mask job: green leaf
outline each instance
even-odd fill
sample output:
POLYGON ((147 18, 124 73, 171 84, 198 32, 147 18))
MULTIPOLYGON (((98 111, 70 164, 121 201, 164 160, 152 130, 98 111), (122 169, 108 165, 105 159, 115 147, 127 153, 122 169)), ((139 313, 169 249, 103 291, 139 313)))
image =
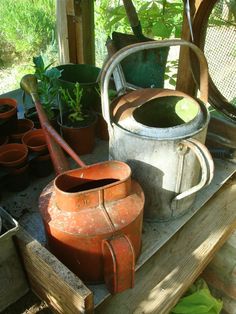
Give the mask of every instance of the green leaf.
POLYGON ((61 77, 61 71, 56 68, 52 68, 48 70, 45 72, 45 75, 52 80, 55 80, 61 77))
POLYGON ((41 56, 33 57, 33 62, 36 68, 43 70, 44 70, 44 62, 42 56, 40 55, 41 56))
POLYGON ((200 279, 193 285, 192 286, 187 293, 192 293, 188 295, 181 298, 176 306, 172 309, 171 313, 174 314, 220 314, 221 311, 223 306, 223 302, 213 297, 210 292, 205 282, 201 279, 200 279))

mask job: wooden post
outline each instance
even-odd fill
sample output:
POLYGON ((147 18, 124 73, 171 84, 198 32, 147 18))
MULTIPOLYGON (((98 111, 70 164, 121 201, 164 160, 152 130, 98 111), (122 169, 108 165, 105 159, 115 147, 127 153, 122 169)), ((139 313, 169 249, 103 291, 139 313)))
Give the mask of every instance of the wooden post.
MULTIPOLYGON (((189 48, 187 47, 181 47, 180 51, 179 62, 176 89, 178 90, 186 93, 193 96, 195 95, 196 87, 192 74, 191 69, 189 57, 189 48)), ((184 8, 183 21, 181 38, 185 40, 190 40, 190 31, 187 17, 185 13, 185 9, 184 8)), ((192 23, 193 21, 197 11, 200 5, 204 0, 190 0, 191 16, 192 23)))
POLYGON ((60 59, 61 63, 80 63, 95 64, 95 41, 94 18, 94 0, 57 0, 57 20, 58 38, 60 55, 60 59))
POLYGON ((70 62, 69 49, 68 34, 67 15, 66 10, 66 6, 67 0, 57 0, 56 4, 57 26, 57 32, 59 51, 59 59, 60 63, 64 64, 70 62))

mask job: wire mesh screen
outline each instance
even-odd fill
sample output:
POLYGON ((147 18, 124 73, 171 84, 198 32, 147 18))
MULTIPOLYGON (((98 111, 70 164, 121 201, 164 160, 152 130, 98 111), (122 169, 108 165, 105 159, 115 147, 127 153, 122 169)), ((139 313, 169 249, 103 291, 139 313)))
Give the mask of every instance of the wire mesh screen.
POLYGON ((218 0, 216 3, 209 17, 206 32, 204 52, 208 62, 210 75, 214 83, 220 92, 227 100, 229 102, 236 105, 236 0, 218 0))

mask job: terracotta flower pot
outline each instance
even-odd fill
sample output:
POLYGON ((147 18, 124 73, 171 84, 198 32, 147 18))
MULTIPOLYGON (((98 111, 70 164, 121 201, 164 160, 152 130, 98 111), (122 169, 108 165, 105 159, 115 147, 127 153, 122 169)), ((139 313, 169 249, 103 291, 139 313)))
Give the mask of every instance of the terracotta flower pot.
POLYGON ((58 124, 60 125, 63 136, 63 137, 66 141, 74 150, 77 154, 81 155, 88 154, 92 152, 95 144, 95 130, 97 119, 96 115, 93 115, 88 125, 86 125, 75 127, 70 127, 61 123, 60 121, 60 117, 58 117, 58 124))
POLYGON ((22 137, 22 143, 26 145, 32 153, 33 152, 45 153, 48 151, 45 134, 43 130, 44 129, 36 129, 28 132, 22 137))
POLYGON ((29 186, 30 182, 29 169, 29 165, 27 164, 22 167, 18 168, 12 168, 12 170, 11 170, 6 178, 6 180, 5 185, 8 190, 14 192, 18 192, 23 190, 29 186))
POLYGON ((26 188, 29 184, 29 178, 27 158, 28 154, 28 147, 23 144, 13 143, 11 144, 7 144, 0 146, 0 166, 3 171, 4 180, 2 180, 7 189, 11 191, 20 191, 26 188))
POLYGON ((30 167, 33 174, 38 177, 45 177, 52 173, 53 169, 53 167, 51 159, 50 154, 44 154, 46 155, 42 155, 34 159, 30 162, 30 167))
POLYGON ((7 144, 9 140, 9 137, 4 135, 0 135, 0 146, 3 145, 7 144))
POLYGON ((24 134, 26 134, 26 133, 34 128, 34 122, 32 120, 28 119, 18 119, 17 122, 16 129, 14 133, 10 135, 10 141, 16 143, 21 143, 21 140, 24 134))
POLYGON ((10 143, 12 144, 7 144, 0 146, 0 166, 7 167, 19 167, 23 165, 27 162, 28 149, 26 145, 22 144, 14 143, 10 143))
POLYGON ((15 99, 11 98, 0 98, 0 134, 3 135, 8 135, 14 132, 16 128, 17 116, 17 102, 15 99))
POLYGON ((33 174, 38 177, 46 177, 52 172, 53 168, 50 155, 49 156, 46 140, 44 131, 41 129, 36 129, 28 132, 23 136, 22 141, 25 145, 27 145, 30 151, 30 167, 32 174, 33 174))
POLYGON ((101 113, 97 113, 98 119, 97 117, 96 133, 99 138, 103 140, 109 140, 109 136, 107 123, 106 122, 101 113))

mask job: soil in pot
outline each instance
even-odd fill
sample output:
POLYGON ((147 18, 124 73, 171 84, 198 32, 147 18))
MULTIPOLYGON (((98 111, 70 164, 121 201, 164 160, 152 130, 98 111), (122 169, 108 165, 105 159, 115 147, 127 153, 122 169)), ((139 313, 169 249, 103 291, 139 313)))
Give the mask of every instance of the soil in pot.
POLYGON ((3 135, 7 135, 11 134, 15 131, 16 127, 17 117, 17 102, 15 99, 11 98, 0 98, 0 134, 3 135))
POLYGON ((60 117, 58 117, 58 124, 60 125, 63 137, 66 141, 77 154, 80 155, 88 154, 92 152, 95 144, 95 128, 97 120, 97 118, 95 114, 91 113, 89 113, 88 117, 87 117, 82 121, 80 121, 75 123, 71 123, 71 121, 66 117, 68 116, 63 116, 63 125, 60 121, 60 117))

